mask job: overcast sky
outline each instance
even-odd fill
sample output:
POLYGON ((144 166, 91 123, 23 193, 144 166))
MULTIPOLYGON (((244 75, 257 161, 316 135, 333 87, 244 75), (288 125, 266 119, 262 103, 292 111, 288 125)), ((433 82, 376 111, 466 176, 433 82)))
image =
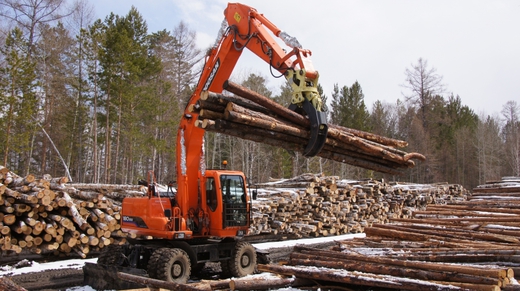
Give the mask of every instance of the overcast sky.
MULTIPOLYGON (((365 103, 370 107, 377 100, 393 103, 409 92, 402 86, 405 81, 405 70, 422 58, 443 77, 447 96, 452 93, 461 97, 463 104, 467 105, 477 113, 495 114, 500 112, 507 101, 514 100, 520 103, 520 1, 512 0, 378 0, 325 0, 319 1, 297 0, 242 0, 241 3, 254 7, 282 30, 297 38, 304 48, 311 50, 313 64, 320 74, 320 83, 323 87, 326 95, 330 97, 334 85, 350 86, 356 81, 360 82, 365 98, 365 103)), ((197 42, 202 50, 214 43, 228 1, 210 0, 90 0, 94 6, 97 17, 103 19, 111 12, 122 16, 126 15, 132 6, 136 7, 146 21, 150 32, 166 29, 171 31, 181 20, 197 33, 197 42)), ((236 80, 250 73, 260 74, 271 81, 269 88, 277 93, 279 85, 270 75, 268 65, 247 54, 239 63, 233 75, 236 80)))

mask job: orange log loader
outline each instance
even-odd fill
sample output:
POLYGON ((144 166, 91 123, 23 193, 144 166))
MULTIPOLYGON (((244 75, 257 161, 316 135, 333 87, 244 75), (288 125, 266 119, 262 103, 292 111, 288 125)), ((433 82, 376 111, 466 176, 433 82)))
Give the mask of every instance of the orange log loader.
MULTIPOLYGON (((242 277, 253 273, 257 262, 257 252, 251 244, 256 237, 247 235, 251 220, 251 194, 246 187, 246 176, 238 171, 206 169, 204 161, 204 129, 194 126, 199 114, 187 110, 191 105, 196 104, 202 94, 207 91, 221 93, 225 82, 230 76, 244 49, 248 49, 267 63, 287 79, 293 90, 291 109, 306 115, 311 122, 311 137, 304 152, 307 157, 318 154, 325 142, 327 131, 326 115, 322 110, 322 101, 317 88, 319 75, 311 63, 311 51, 302 48, 297 40, 278 28, 254 8, 238 3, 229 3, 224 12, 225 18, 216 43, 205 57, 205 64, 199 80, 182 116, 177 135, 177 190, 175 194, 161 192, 154 188, 154 179, 149 177, 148 194, 145 198, 124 198, 121 213, 121 227, 125 232, 134 233, 139 237, 148 236, 154 239, 129 239, 127 245, 104 248, 98 260, 97 267, 139 270, 153 278, 180 283, 184 283, 207 262, 220 262, 223 272, 235 277, 242 277), (280 39, 285 43, 286 50, 279 43, 280 39)), ((85 282, 93 284, 102 279, 94 275, 94 270, 85 271, 85 282)))

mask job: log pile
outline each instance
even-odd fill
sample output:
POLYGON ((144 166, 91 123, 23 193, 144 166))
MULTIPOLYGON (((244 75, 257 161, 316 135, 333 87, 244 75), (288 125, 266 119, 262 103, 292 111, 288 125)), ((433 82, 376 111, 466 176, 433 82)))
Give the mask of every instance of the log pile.
MULTIPOLYGON (((237 96, 229 96, 208 92, 202 92, 200 101, 188 109, 192 112, 198 114, 197 126, 208 131, 217 132, 279 147, 296 152, 304 152, 310 138, 310 122, 306 117, 286 108, 266 97, 228 81, 224 85, 224 89, 237 96)), ((406 142, 335 125, 329 123, 326 144, 317 156, 385 173, 400 174, 405 169, 415 166, 413 159, 426 160, 423 155, 416 153, 410 153, 397 149, 408 146, 406 142)))
POLYGON ((253 201, 253 222, 249 234, 287 234, 296 237, 312 237, 364 232, 365 228, 375 224, 383 224, 394 218, 409 218, 414 209, 423 209, 430 204, 444 204, 448 201, 465 200, 469 192, 460 185, 443 183, 439 184, 406 184, 391 183, 370 179, 363 181, 353 181, 341 180, 337 177, 308 174, 304 174, 291 179, 275 181, 256 185, 258 194, 257 199, 253 201))
POLYGON ((502 204, 504 205, 508 203, 517 204, 517 202, 520 202, 520 177, 504 177, 499 181, 490 181, 485 184, 480 185, 473 189, 473 194, 470 200, 474 200, 478 202, 484 200, 489 201, 489 203, 502 204))
POLYGON ((343 284, 359 285, 404 290, 520 290, 517 281, 520 277, 520 212, 514 199, 503 197, 515 197, 517 191, 516 186, 507 186, 502 185, 480 186, 475 189, 476 193, 466 201, 452 200, 443 205, 431 204, 422 210, 414 210, 408 218, 389 218, 389 223, 383 224, 375 223, 364 229, 366 237, 343 241, 336 246, 326 250, 297 246, 292 253, 287 266, 260 265, 259 270, 321 281, 328 286, 343 284))
POLYGON ((36 179, 32 174, 22 178, 0 165, 0 244, 3 255, 26 253, 39 254, 76 254, 84 258, 92 250, 98 250, 110 244, 122 243, 129 234, 123 233, 120 229, 119 219, 120 201, 122 196, 143 195, 140 186, 112 185, 67 184, 68 179, 63 177, 55 178, 46 175, 40 179, 36 179))

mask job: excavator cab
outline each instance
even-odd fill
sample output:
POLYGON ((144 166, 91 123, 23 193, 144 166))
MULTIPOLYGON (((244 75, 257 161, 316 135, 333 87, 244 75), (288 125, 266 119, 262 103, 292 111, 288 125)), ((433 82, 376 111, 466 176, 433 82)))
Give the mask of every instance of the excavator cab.
POLYGON ((206 203, 210 222, 209 231, 209 235, 219 237, 229 237, 242 236, 246 234, 249 227, 250 220, 249 211, 249 198, 247 194, 245 176, 240 172, 234 171, 212 170, 208 170, 204 179, 206 203))

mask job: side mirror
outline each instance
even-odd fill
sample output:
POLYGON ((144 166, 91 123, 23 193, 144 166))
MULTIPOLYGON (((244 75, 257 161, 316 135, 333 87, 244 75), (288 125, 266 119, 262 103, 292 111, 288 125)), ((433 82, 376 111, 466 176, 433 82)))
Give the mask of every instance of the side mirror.
POLYGON ((165 218, 166 216, 169 220, 171 218, 172 214, 171 209, 165 209, 164 212, 165 218))
POLYGON ((257 192, 256 190, 253 190, 252 193, 253 200, 256 200, 257 198, 258 193, 257 192))

